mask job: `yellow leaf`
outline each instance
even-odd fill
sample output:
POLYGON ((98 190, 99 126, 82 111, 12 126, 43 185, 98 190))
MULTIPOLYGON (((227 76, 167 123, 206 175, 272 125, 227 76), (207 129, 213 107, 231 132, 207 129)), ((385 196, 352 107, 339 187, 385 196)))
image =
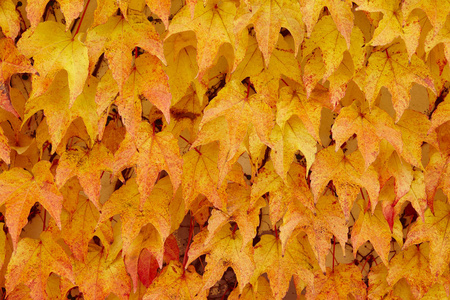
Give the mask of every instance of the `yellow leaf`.
POLYGON ((33 77, 33 96, 39 96, 47 91, 51 82, 60 70, 66 70, 68 74, 68 82, 70 93, 69 107, 71 107, 77 97, 82 93, 88 74, 88 49, 80 40, 80 35, 73 37, 70 31, 66 31, 64 25, 51 21, 47 21, 38 24, 35 30, 28 29, 22 36, 17 45, 19 50, 28 58, 33 57, 34 61, 34 67, 40 75, 33 77), (37 91, 35 85, 40 85, 37 91))

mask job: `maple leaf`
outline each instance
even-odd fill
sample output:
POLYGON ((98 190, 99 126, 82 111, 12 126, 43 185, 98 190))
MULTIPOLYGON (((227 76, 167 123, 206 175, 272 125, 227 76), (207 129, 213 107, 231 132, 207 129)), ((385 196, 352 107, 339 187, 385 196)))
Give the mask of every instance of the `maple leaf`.
POLYGON ((336 141, 336 152, 355 132, 358 138, 358 148, 364 158, 366 168, 374 162, 378 155, 379 151, 379 144, 382 139, 388 140, 396 149, 401 154, 403 144, 400 131, 395 128, 392 118, 384 111, 377 107, 370 109, 364 105, 359 106, 356 100, 350 106, 342 108, 332 127, 332 131, 333 137, 336 141))
POLYGON ((434 204, 435 195, 438 189, 441 188, 445 194, 450 195, 450 184, 449 186, 450 174, 449 166, 448 162, 450 157, 449 156, 438 151, 433 151, 430 155, 430 159, 428 164, 425 170, 425 185, 427 197, 427 201, 428 205, 433 212, 434 210, 434 204))
POLYGON ((318 47, 321 49, 323 61, 325 65, 325 70, 323 76, 325 80, 337 69, 343 59, 343 54, 349 48, 344 38, 338 30, 331 16, 325 16, 315 25, 310 37, 305 44, 304 48, 303 57, 305 57, 313 52, 314 49, 318 47))
POLYGON ((336 192, 339 197, 339 201, 345 216, 346 220, 348 220, 351 208, 356 197, 363 186, 368 192, 372 206, 373 211, 376 205, 380 188, 376 171, 371 166, 364 171, 364 161, 361 152, 357 150, 346 157, 345 153, 339 148, 336 153, 331 145, 318 153, 316 159, 311 168, 311 190, 314 196, 315 201, 317 201, 331 179, 336 188, 336 192))
MULTIPOLYGON (((173 197, 172 187, 171 184, 165 184, 163 180, 159 181, 154 187, 150 196, 145 202, 142 210, 140 210, 140 196, 137 183, 135 179, 130 179, 119 189, 113 193, 106 203, 102 206, 102 212, 100 216, 99 223, 104 222, 118 213, 122 221, 122 236, 124 253, 126 253, 132 242, 139 233, 142 227, 149 223, 153 225, 161 236, 163 243, 170 233, 171 225, 171 217, 169 209, 169 204, 173 197)), ((159 262, 162 262, 162 251, 159 262)))
POLYGON ((133 59, 131 51, 136 47, 140 47, 158 58, 165 63, 162 44, 159 37, 151 23, 141 14, 129 14, 126 20, 123 16, 113 16, 104 24, 97 26, 88 32, 85 43, 88 49, 89 59, 89 70, 92 72, 100 56, 104 53, 105 58, 107 58, 113 77, 119 85, 119 91, 123 91, 124 86, 132 70, 132 63, 133 59))
POLYGON ((367 75, 364 81, 360 87, 364 90, 371 107, 372 107, 382 86, 386 87, 392 95, 393 106, 396 113, 396 122, 400 119, 404 111, 408 108, 410 99, 410 90, 414 82, 429 88, 435 92, 434 85, 432 81, 431 76, 423 61, 414 54, 409 60, 404 44, 400 43, 396 43, 383 51, 381 49, 372 53, 368 60, 367 68, 365 71, 367 75))
POLYGON ((392 237, 401 242, 403 238, 403 234, 401 230, 392 232, 388 223, 384 217, 381 205, 377 205, 373 213, 365 211, 363 203, 358 200, 358 204, 361 210, 358 218, 352 228, 351 237, 353 248, 353 252, 355 257, 358 250, 367 240, 369 240, 385 265, 389 264, 388 258, 391 247, 391 237, 392 237))
POLYGON ((227 196, 228 194, 226 213, 219 210, 213 210, 208 220, 208 229, 209 235, 205 242, 205 243, 209 243, 220 229, 230 221, 235 222, 238 224, 242 237, 242 246, 245 247, 255 236, 257 227, 259 223, 259 219, 260 209, 266 205, 266 203, 261 197, 252 205, 250 205, 250 190, 236 183, 229 183, 227 189, 227 196))
POLYGON ((448 61, 450 58, 450 39, 449 41, 450 33, 450 23, 445 21, 445 25, 441 28, 439 32, 430 32, 427 36, 426 40, 425 41, 425 51, 430 54, 430 51, 441 43, 443 44, 445 51, 444 49, 443 53, 448 61))
POLYGON ((274 225, 282 218, 291 203, 300 201, 299 202, 312 211, 315 211, 314 201, 305 178, 307 173, 304 167, 296 163, 292 163, 289 172, 287 173, 286 180, 283 180, 276 172, 272 161, 268 161, 259 171, 257 176, 252 186, 251 193, 251 206, 259 200, 259 198, 269 192, 269 211, 271 223, 274 225))
POLYGON ((96 245, 91 245, 85 262, 74 261, 74 273, 76 277, 75 281, 79 286, 80 290, 86 299, 105 299, 110 293, 114 293, 122 299, 128 299, 131 288, 131 280, 126 272, 123 260, 120 255, 112 259, 108 258, 105 249, 96 245))
POLYGON ((314 270, 314 265, 311 261, 311 250, 308 244, 304 245, 295 237, 288 241, 282 252, 281 240, 272 235, 262 235, 260 241, 254 247, 254 251, 255 269, 252 282, 257 283, 257 278, 264 273, 267 273, 271 288, 275 299, 283 299, 288 290, 291 277, 295 274, 299 274, 303 280, 311 284, 314 278, 313 272, 314 270))
POLYGON ((264 276, 260 276, 257 281, 257 285, 253 286, 251 284, 247 284, 242 293, 237 289, 233 290, 228 297, 229 300, 239 300, 237 299, 246 300, 271 300, 275 299, 273 296, 271 288, 268 281, 264 276))
POLYGON ((432 145, 437 145, 434 141, 436 138, 432 131, 434 128, 434 118, 438 116, 437 110, 433 114, 433 118, 431 123, 427 116, 419 112, 413 110, 407 109, 403 114, 401 119, 396 123, 396 128, 400 130, 402 134, 403 147, 401 152, 399 153, 406 161, 415 166, 423 169, 422 162, 422 151, 421 147, 423 142, 426 142, 432 145), (428 130, 428 134, 424 134, 427 132, 428 130))
POLYGON ((28 215, 31 207, 38 201, 46 209, 55 220, 59 227, 61 224, 60 218, 63 198, 55 184, 53 176, 50 170, 51 164, 47 161, 40 161, 34 165, 31 172, 25 170, 21 168, 13 168, 0 174, 0 189, 2 196, 0 201, 0 205, 6 204, 6 223, 11 234, 14 249, 18 247, 18 242, 22 229, 26 224, 28 215))
POLYGON ((88 49, 80 40, 80 35, 73 37, 71 33, 65 30, 64 25, 51 21, 47 21, 38 24, 35 30, 28 29, 22 36, 17 45, 19 51, 29 58, 32 57, 34 61, 34 67, 40 75, 33 76, 34 95, 38 96, 46 92, 51 82, 60 70, 66 70, 68 75, 68 82, 70 93, 70 108, 77 97, 82 93, 88 74, 88 49), (53 32, 49 36, 48 32, 53 32))
POLYGON ((171 261, 164 269, 160 275, 153 281, 143 298, 145 300, 154 300, 159 299, 166 300, 175 299, 181 296, 184 299, 191 300, 202 299, 206 299, 206 291, 201 289, 203 284, 202 277, 196 272, 194 267, 190 266, 185 269, 184 270, 180 262, 171 261))
POLYGON ((405 16, 409 16, 414 9, 418 8, 423 10, 426 14, 430 22, 434 28, 435 33, 439 31, 443 27, 447 17, 450 11, 449 6, 450 2, 447 0, 442 1, 424 0, 406 0, 402 5, 402 11, 405 16))
POLYGON ((382 298, 387 299, 415 299, 413 295, 410 290, 410 287, 407 281, 403 278, 398 281, 393 286, 389 285, 386 279, 388 274, 388 270, 384 264, 380 264, 372 267, 368 276, 369 281, 368 294, 368 299, 378 299, 382 298))
POLYGON ((115 158, 114 173, 117 173, 126 167, 130 167, 136 164, 137 181, 139 185, 139 191, 141 195, 141 207, 151 193, 158 176, 162 170, 166 170, 170 176, 174 191, 176 191, 181 183, 182 167, 183 161, 179 153, 179 149, 178 144, 171 133, 166 131, 156 132, 154 127, 152 128, 150 124, 146 122, 141 122, 137 134, 137 141, 129 134, 126 135, 118 150, 115 154, 115 158))
POLYGON ((349 294, 353 295, 357 299, 365 299, 366 295, 366 287, 362 279, 361 273, 358 267, 352 264, 348 265, 344 264, 340 264, 333 269, 335 270, 328 269, 326 276, 320 271, 315 271, 314 286, 307 286, 306 293, 306 299, 343 299, 347 298, 349 294))
POLYGON ((281 27, 288 29, 294 38, 294 50, 296 55, 303 38, 304 33, 303 26, 303 22, 301 16, 300 6, 298 2, 289 0, 252 0, 245 3, 239 12, 234 31, 238 34, 245 30, 248 25, 253 24, 256 32, 256 38, 264 58, 265 64, 268 67, 270 59, 278 40, 281 27))
MULTIPOLYGON (((146 53, 137 58, 131 72, 115 102, 118 107, 124 123, 131 135, 135 138, 142 116, 141 100, 140 96, 142 95, 158 108, 162 111, 167 121, 170 122, 170 115, 169 110, 171 101, 171 97, 167 80, 167 76, 163 70, 161 62, 158 58, 146 53)), ((114 76, 114 72, 111 74, 114 76)))
POLYGON ((409 60, 415 52, 419 44, 419 39, 421 32, 421 28, 419 23, 419 19, 417 15, 404 15, 400 7, 400 3, 395 1, 379 1, 375 2, 363 1, 358 2, 358 9, 367 12, 379 12, 383 13, 383 17, 374 32, 372 40, 369 43, 374 46, 381 46, 390 44, 395 38, 400 37, 404 40, 406 46, 409 60))
POLYGON ((387 281, 391 286, 401 278, 405 278, 411 287, 412 293, 417 299, 421 299, 427 292, 430 287, 434 284, 435 280, 432 275, 429 266, 429 261, 428 259, 430 251, 428 243, 422 243, 421 245, 417 245, 417 247, 411 246, 399 253, 398 253, 391 259, 387 276, 387 281), (421 269, 417 268, 417 264, 421 266, 421 269))
POLYGON ((35 73, 36 71, 31 65, 28 59, 24 55, 19 52, 14 43, 12 39, 2 38, 0 41, 0 107, 10 112, 16 116, 16 117, 20 117, 11 102, 10 93, 10 89, 9 84, 11 76, 16 73, 35 73))
POLYGON ((235 271, 237 280, 239 284, 241 293, 245 285, 249 282, 255 267, 253 259, 253 249, 250 244, 242 245, 243 240, 239 230, 232 230, 230 226, 223 226, 221 230, 217 232, 209 244, 204 244, 204 240, 208 237, 208 233, 205 229, 195 236, 194 240, 189 249, 189 257, 186 265, 189 266, 191 262, 202 254, 206 254, 206 267, 203 276, 203 289, 207 289, 214 285, 217 280, 221 278, 224 272, 230 267, 235 271))
POLYGON ((218 148, 217 144, 213 142, 191 150, 184 155, 183 158, 182 189, 186 207, 189 208, 191 204, 200 193, 206 196, 210 202, 214 204, 215 207, 222 209, 226 207, 226 184, 218 184, 219 176, 219 171, 217 167, 217 152, 218 148))
MULTIPOLYGON (((33 30, 41 24, 40 21, 45 9, 48 4, 49 0, 32 0, 27 2, 26 10, 28 19, 30 20, 31 26, 31 30, 33 30)), ((84 0, 74 0, 76 1, 68 0, 61 0, 57 2, 61 5, 61 10, 64 14, 66 22, 66 32, 70 27, 72 21, 78 17, 84 6, 84 0)))
POLYGON ((73 202, 73 210, 62 210, 61 217, 61 221, 62 227, 60 235, 68 246, 77 260, 84 261, 87 254, 88 244, 94 235, 94 233, 100 214, 92 202, 83 197, 78 197, 78 191, 76 197, 65 197, 65 202, 64 206, 67 207, 69 202, 73 202))
POLYGON ((96 107, 94 100, 95 90, 97 86, 97 79, 92 77, 88 80, 82 93, 77 98, 73 104, 71 109, 69 109, 70 103, 69 89, 68 85, 67 78, 64 74, 59 73, 48 89, 46 93, 40 96, 30 97, 26 104, 24 120, 27 120, 37 112, 43 110, 45 115, 51 142, 55 145, 54 150, 58 147, 64 136, 67 132, 70 125, 76 118, 81 117, 93 142, 97 134, 97 115, 95 111, 96 107), (59 101, 51 101, 54 99, 59 99, 59 101))
POLYGON ((320 0, 310 1, 300 0, 301 10, 303 14, 303 19, 307 28, 308 36, 311 34, 317 24, 318 19, 321 12, 324 6, 326 6, 327 10, 330 14, 337 28, 346 41, 347 45, 351 45, 350 44, 351 33, 353 28, 353 22, 352 5, 351 1, 346 0, 342 1, 334 0, 320 0))
POLYGON ((412 225, 408 233, 403 249, 407 249, 411 244, 418 244, 426 241, 430 241, 430 252, 429 256, 431 276, 436 278, 443 273, 450 259, 450 245, 447 238, 450 207, 448 204, 441 201, 435 201, 434 203, 435 211, 434 216, 429 209, 425 211, 424 221, 418 218, 417 222, 412 225))
POLYGON ((269 139, 270 131, 274 123, 271 109, 258 94, 249 96, 250 85, 246 88, 239 82, 234 80, 228 83, 226 87, 219 92, 218 96, 214 98, 206 108, 200 126, 200 131, 204 124, 221 116, 225 117, 227 121, 231 149, 229 151, 227 160, 231 159, 237 151, 247 132, 249 124, 253 124, 258 135, 263 143, 270 145, 269 139))
POLYGON ((280 227, 280 239, 284 248, 290 236, 295 235, 296 231, 302 231, 306 232, 311 245, 320 267, 322 271, 326 271, 326 257, 331 247, 330 240, 334 235, 341 245, 343 254, 345 251, 345 246, 347 239, 348 228, 342 212, 340 209, 338 201, 335 196, 327 195, 320 198, 315 207, 314 213, 307 209, 297 201, 293 201, 289 206, 287 211, 283 218, 283 223, 280 227))
MULTIPOLYGON (((175 16, 171 21, 166 39, 178 33, 182 34, 187 31, 191 31, 195 32, 197 40, 197 45, 198 79, 201 80, 209 68, 211 68, 222 44, 234 44, 233 25, 234 18, 236 14, 236 8, 235 4, 229 1, 225 1, 217 3, 208 2, 205 6, 199 1, 195 6, 192 19, 188 6, 183 7, 175 16)), ((231 56, 229 59, 231 61, 235 58, 231 56)))
POLYGON ((292 162, 295 156, 296 152, 300 150, 306 159, 307 165, 307 172, 314 161, 317 150, 317 142, 308 132, 304 125, 297 116, 293 116, 284 124, 284 128, 281 128, 275 124, 271 134, 271 141, 273 145, 271 156, 273 160, 276 171, 283 179, 286 179, 286 175, 290 168, 292 162))
POLYGON ((314 137, 317 142, 321 145, 321 139, 319 134, 322 112, 322 108, 327 106, 328 95, 324 89, 317 89, 310 94, 308 94, 304 87, 301 85, 296 84, 280 88, 280 95, 277 101, 277 105, 276 122, 280 127, 284 127, 286 122, 294 115, 298 116, 308 131, 310 135, 314 137))
POLYGON ((82 147, 76 146, 62 154, 57 167, 55 180, 58 187, 62 187, 66 182, 68 180, 74 176, 77 176, 85 193, 98 209, 101 207, 100 202, 101 176, 103 171, 112 171, 110 163, 113 159, 112 155, 103 144, 96 143, 91 149, 83 149, 82 147))
POLYGON ((8 266, 6 277, 6 287, 8 291, 13 291, 18 284, 22 283, 29 287, 33 299, 48 299, 46 288, 48 278, 51 272, 57 273, 59 275, 65 277, 74 282, 71 263, 65 252, 57 243, 48 232, 43 232, 40 236, 39 240, 29 238, 25 238, 20 240, 8 266))
POLYGON ((10 0, 5 0, 0 3, 0 27, 4 35, 9 38, 14 39, 20 31, 20 23, 19 16, 16 9, 14 2, 10 0))

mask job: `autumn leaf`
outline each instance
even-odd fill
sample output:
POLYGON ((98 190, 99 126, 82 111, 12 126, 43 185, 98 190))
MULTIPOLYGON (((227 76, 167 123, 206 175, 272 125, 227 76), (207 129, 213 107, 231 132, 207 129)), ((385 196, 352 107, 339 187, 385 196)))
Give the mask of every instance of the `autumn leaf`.
MULTIPOLYGON (((186 30, 195 32, 197 41, 197 47, 198 77, 200 81, 210 67, 211 68, 221 45, 229 43, 234 44, 233 25, 233 21, 236 14, 236 8, 234 3, 227 1, 216 3, 209 2, 204 6, 200 0, 195 6, 192 19, 188 6, 183 7, 176 15, 174 19, 171 21, 166 39, 176 34, 185 34, 186 30)), ((229 57, 230 61, 235 58, 229 57)))
POLYGON ((225 117, 227 121, 231 148, 228 154, 228 160, 233 157, 243 140, 247 132, 250 122, 254 125, 257 133, 262 142, 270 145, 269 139, 270 129, 273 125, 273 116, 270 108, 258 94, 250 96, 248 92, 249 86, 247 88, 239 82, 235 81, 230 81, 224 89, 220 91, 218 95, 207 107, 204 112, 203 118, 200 124, 200 131, 204 124, 221 116, 225 117))
POLYGON ((263 235, 258 243, 254 247, 254 257, 256 269, 255 269, 252 281, 256 285, 258 277, 264 273, 267 273, 271 288, 275 299, 283 299, 288 290, 291 277, 295 274, 299 274, 303 280, 311 284, 313 280, 314 264, 310 262, 311 258, 310 254, 311 250, 308 244, 304 245, 295 237, 288 241, 282 252, 281 240, 272 235, 263 235))
POLYGON ((209 235, 205 242, 205 243, 209 243, 214 237, 219 230, 229 222, 236 222, 238 225, 243 238, 242 246, 245 247, 256 235, 256 231, 259 221, 260 208, 266 206, 266 202, 260 197, 253 205, 249 206, 250 198, 250 190, 236 183, 229 183, 227 190, 228 194, 228 199, 226 213, 219 210, 213 210, 208 221, 208 229, 209 235))
MULTIPOLYGON (((28 60, 24 55, 20 53, 14 44, 13 40, 5 38, 1 38, 0 41, 0 105, 3 109, 12 113, 17 117, 19 117, 19 115, 13 106, 11 102, 10 93, 10 79, 13 74, 18 73, 36 73, 35 69, 33 68, 28 60)), ((8 1, 1 3, 8 3, 8 1)))
POLYGON ((234 31, 238 34, 243 30, 245 30, 248 25, 253 24, 256 32, 256 38, 264 58, 265 65, 268 66, 270 59, 278 40, 280 28, 283 27, 289 30, 294 39, 295 46, 294 47, 296 55, 304 34, 302 16, 298 2, 287 0, 275 1, 277 0, 252 0, 245 4, 239 12, 234 31))
POLYGON ((96 245, 91 245, 87 253, 87 257, 85 263, 74 260, 74 274, 76 277, 75 281, 79 286, 80 291, 81 291, 86 299, 104 299, 112 292, 122 299, 128 299, 131 288, 131 282, 127 273, 126 272, 123 260, 120 255, 108 261, 105 249, 96 245), (96 274, 96 276, 91 275, 96 274))
POLYGON ((20 240, 8 266, 6 278, 6 287, 11 292, 18 284, 22 283, 29 287, 33 299, 48 299, 46 288, 48 278, 51 272, 57 273, 59 275, 67 278, 73 282, 74 280, 71 262, 62 248, 52 238, 48 232, 43 232, 40 236, 40 240, 28 238, 20 240))
POLYGON ((371 166, 364 172, 364 161, 361 152, 358 150, 346 156, 340 147, 336 153, 331 145, 318 153, 316 159, 311 168, 311 189, 316 203, 323 192, 328 183, 332 180, 336 190, 343 213, 348 221, 350 211, 357 196, 363 186, 368 192, 370 200, 372 204, 372 210, 374 210, 376 205, 380 188, 376 171, 371 166))
POLYGON ((242 293, 240 295, 239 289, 234 289, 227 298, 230 300, 239 300, 237 299, 246 300, 271 300, 275 299, 273 296, 271 288, 268 281, 264 276, 259 276, 257 283, 254 287, 250 284, 247 284, 242 293))
POLYGON ((170 233, 171 223, 171 216, 168 207, 172 197, 171 185, 164 185, 164 182, 161 182, 155 186, 150 196, 146 201, 142 210, 139 209, 140 205, 140 195, 138 191, 138 186, 135 179, 130 179, 121 188, 114 192, 102 208, 102 212, 100 216, 99 223, 104 222, 118 213, 122 221, 122 231, 123 247, 125 254, 129 247, 144 225, 150 223, 155 227, 162 238, 163 242, 170 233))
POLYGON ((59 70, 66 70, 68 75, 68 82, 70 93, 70 97, 69 106, 72 106, 76 98, 83 90, 88 74, 88 49, 80 40, 80 35, 73 37, 71 33, 66 31, 64 25, 51 21, 39 23, 34 31, 28 29, 22 36, 17 45, 20 52, 24 54, 28 58, 32 57, 34 61, 34 67, 40 75, 34 75, 34 83, 39 87, 34 90, 34 96, 39 96, 46 92, 59 70), (53 32, 49 36, 47 32, 53 32))
POLYGON ((179 149, 178 144, 171 133, 166 131, 156 132, 155 127, 146 122, 141 122, 137 134, 137 141, 132 136, 127 134, 124 139, 115 155, 115 160, 114 173, 117 173, 126 167, 130 167, 136 164, 137 180, 141 197, 141 207, 150 194, 159 175, 162 170, 166 170, 170 176, 174 191, 176 191, 181 183, 182 167, 183 161, 179 153, 179 149))
POLYGON ((190 265, 187 269, 183 269, 180 262, 171 261, 164 269, 160 275, 155 280, 149 288, 143 298, 145 300, 153 300, 159 299, 168 300, 176 298, 181 296, 185 299, 189 300, 202 299, 206 299, 206 291, 201 290, 203 284, 201 276, 196 272, 194 267, 190 265))
POLYGON ((245 285, 249 282, 255 267, 253 259, 253 249, 250 244, 242 245, 243 240, 239 230, 231 230, 231 226, 223 226, 221 230, 217 232, 209 244, 203 243, 207 236, 207 231, 203 231, 196 235, 193 242, 190 247, 189 252, 189 258, 186 265, 189 266, 191 262, 202 254, 206 254, 206 261, 207 265, 203 277, 203 286, 202 290, 209 288, 221 277, 228 267, 233 268, 238 281, 241 285, 239 289, 242 291, 245 285))
POLYGON ((325 276, 321 271, 315 271, 314 285, 314 289, 307 287, 306 294, 306 299, 343 299, 347 298, 349 294, 353 295, 357 299, 365 299, 366 295, 366 287, 361 278, 361 272, 357 266, 353 265, 340 264, 332 270, 328 269, 325 276))
POLYGON ((353 16, 351 12, 352 8, 352 4, 351 1, 324 0, 306 1, 302 0, 301 2, 300 0, 301 10, 303 14, 303 19, 307 28, 308 36, 310 35, 318 21, 321 12, 325 6, 329 12, 336 26, 340 33, 344 38, 348 46, 350 43, 350 38, 353 27, 353 16))
POLYGON ((409 60, 415 52, 419 44, 419 40, 421 32, 421 27, 419 23, 419 19, 417 15, 404 15, 398 2, 394 1, 380 1, 374 2, 364 1, 360 1, 358 9, 367 12, 381 12, 383 16, 374 32, 372 40, 369 43, 374 46, 382 46, 390 44, 395 38, 400 37, 404 40, 406 46, 409 60))
POLYGON ((27 218, 31 207, 38 201, 46 209, 55 220, 59 227, 61 224, 60 218, 63 198, 54 182, 54 178, 50 170, 51 164, 47 161, 42 161, 35 164, 30 172, 20 168, 13 168, 0 174, 0 190, 3 196, 0 201, 0 205, 6 204, 6 223, 12 238, 14 249, 17 249, 19 239, 22 229, 27 223, 27 218))
POLYGON ((413 294, 417 299, 421 299, 424 296, 435 281, 428 266, 430 261, 428 259, 430 251, 428 243, 422 243, 421 245, 417 245, 417 247, 411 246, 401 252, 396 254, 391 260, 389 269, 386 280, 391 286, 401 278, 405 278, 410 286, 413 294), (418 270, 417 265, 424 266, 418 270))
MULTIPOLYGON (((34 30, 40 23, 41 18, 48 4, 49 0, 32 0, 27 3, 26 9, 28 18, 31 24, 31 29, 34 30)), ((61 9, 65 16, 66 22, 66 26, 65 31, 67 31, 72 23, 72 21, 78 17, 84 6, 84 0, 77 0, 73 1, 67 0, 63 0, 58 2, 61 6, 61 9)))
POLYGON ((16 9, 14 2, 10 0, 5 0, 0 3, 0 27, 5 36, 12 39, 16 38, 17 34, 19 33, 20 27, 20 23, 19 16, 16 9))
POLYGON ((218 184, 219 176, 219 171, 217 168, 217 144, 215 142, 191 150, 183 156, 183 166, 182 183, 183 195, 186 207, 189 208, 191 204, 200 193, 205 195, 211 203, 212 203, 218 208, 223 210, 226 206, 226 192, 225 194, 226 184, 218 184))
POLYGON ((394 230, 392 233, 390 227, 384 216, 380 205, 378 205, 373 213, 364 210, 364 204, 360 201, 357 202, 361 209, 359 215, 359 216, 352 228, 351 237, 353 248, 353 252, 355 256, 360 246, 361 246, 368 240, 369 240, 385 265, 390 264, 388 259, 391 246, 391 236, 397 240, 402 240, 404 234, 399 230, 394 230))
POLYGON ((396 43, 383 51, 381 50, 372 53, 368 60, 366 72, 367 76, 365 77, 364 86, 360 86, 365 92, 365 94, 372 108, 382 86, 386 87, 392 95, 393 106, 396 113, 396 122, 400 119, 404 111, 408 108, 410 100, 410 90, 414 82, 429 88, 434 91, 434 86, 428 70, 423 62, 415 54, 409 59, 404 45, 400 43, 396 43))
MULTIPOLYGON (((141 101, 141 95, 143 96, 162 111, 167 121, 170 122, 170 115, 169 110, 171 99, 168 86, 167 77, 162 68, 162 64, 157 57, 148 54, 144 54, 135 59, 135 65, 132 69, 127 80, 124 83, 123 88, 120 93, 115 102, 118 107, 124 123, 128 131, 134 138, 137 133, 141 119, 142 114, 141 101), (149 78, 153 78, 150 83, 149 78)), ((114 76, 114 72, 111 74, 114 76)))
POLYGON ((291 204, 299 202, 311 211, 315 211, 314 201, 308 185, 306 181, 306 169, 302 166, 293 162, 285 180, 278 175, 275 170, 272 161, 268 161, 259 171, 258 175, 253 184, 251 192, 251 206, 258 202, 260 197, 269 192, 268 203, 269 201, 269 213, 272 226, 276 224, 284 215, 291 204))
POLYGON ((333 137, 336 141, 336 151, 355 133, 358 139, 358 148, 364 158, 366 168, 374 162, 378 155, 379 151, 379 144, 382 139, 388 140, 395 148, 398 152, 402 152, 403 143, 401 139, 401 134, 399 130, 395 128, 392 118, 384 111, 377 107, 370 109, 364 105, 358 105, 357 101, 354 101, 351 106, 342 108, 333 125, 332 131, 333 137))
POLYGON ((111 154, 103 144, 96 144, 90 149, 86 149, 76 146, 69 150, 63 153, 58 163, 55 180, 58 187, 62 187, 66 182, 68 180, 74 176, 77 176, 85 193, 99 210, 101 206, 99 200, 100 200, 101 178, 103 170, 112 171, 112 167, 110 163, 113 159, 111 154))
POLYGON ((287 211, 283 218, 283 222, 280 228, 280 238, 284 250, 290 236, 297 235, 299 231, 307 232, 307 236, 320 267, 324 272, 326 269, 325 259, 331 247, 330 239, 335 236, 339 242, 344 253, 348 230, 343 214, 340 210, 339 205, 336 198, 332 196, 324 196, 319 199, 314 213, 307 209, 297 201, 293 201, 289 206, 287 211))
POLYGON ((103 53, 108 60, 114 78, 119 86, 119 91, 123 91, 124 86, 132 70, 132 63, 133 59, 131 51, 138 47, 142 48, 158 58, 165 63, 162 44, 154 28, 148 20, 143 15, 137 14, 131 14, 126 19, 121 16, 113 16, 104 24, 97 26, 88 32, 85 43, 88 50, 89 58, 89 70, 92 72, 98 59, 103 53))
POLYGON ((447 238, 448 225, 449 205, 440 201, 434 201, 435 214, 433 215, 430 210, 425 210, 425 221, 418 219, 416 223, 413 225, 408 233, 403 249, 407 249, 410 245, 417 244, 427 241, 430 241, 430 250, 429 257, 431 273, 432 277, 436 278, 443 273, 450 259, 450 245, 447 238))

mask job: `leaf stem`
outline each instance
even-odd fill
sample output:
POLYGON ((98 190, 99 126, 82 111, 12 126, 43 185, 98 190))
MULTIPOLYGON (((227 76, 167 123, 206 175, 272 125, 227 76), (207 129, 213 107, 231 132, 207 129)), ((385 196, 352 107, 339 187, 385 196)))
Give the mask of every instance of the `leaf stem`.
POLYGON ((237 229, 237 223, 235 223, 232 233, 232 235, 234 235, 237 229))
MULTIPOLYGON (((187 139, 180 135, 180 139, 181 137, 184 141, 190 145, 192 145, 192 143, 187 140, 187 139)), ((203 155, 202 154, 197 148, 198 147, 194 147, 194 149, 199 155, 203 155)))
POLYGON ((88 6, 90 2, 90 0, 87 0, 87 2, 82 14, 82 15, 78 24, 77 30, 76 31, 74 35, 75 36, 77 35, 79 31, 83 20, 88 6))

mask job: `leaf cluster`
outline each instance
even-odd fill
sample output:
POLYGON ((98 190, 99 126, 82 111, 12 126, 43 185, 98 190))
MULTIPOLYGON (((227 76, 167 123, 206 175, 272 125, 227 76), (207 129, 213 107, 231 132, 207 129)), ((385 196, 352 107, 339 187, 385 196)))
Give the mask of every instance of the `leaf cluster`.
POLYGON ((94 1, 0 0, 0 285, 4 299, 244 299, 284 299, 293 280, 298 299, 406 299, 444 299, 450 296, 450 203, 450 97, 448 93, 450 78, 450 1, 421 0, 188 0, 181 3, 167 0, 100 0, 94 1))

